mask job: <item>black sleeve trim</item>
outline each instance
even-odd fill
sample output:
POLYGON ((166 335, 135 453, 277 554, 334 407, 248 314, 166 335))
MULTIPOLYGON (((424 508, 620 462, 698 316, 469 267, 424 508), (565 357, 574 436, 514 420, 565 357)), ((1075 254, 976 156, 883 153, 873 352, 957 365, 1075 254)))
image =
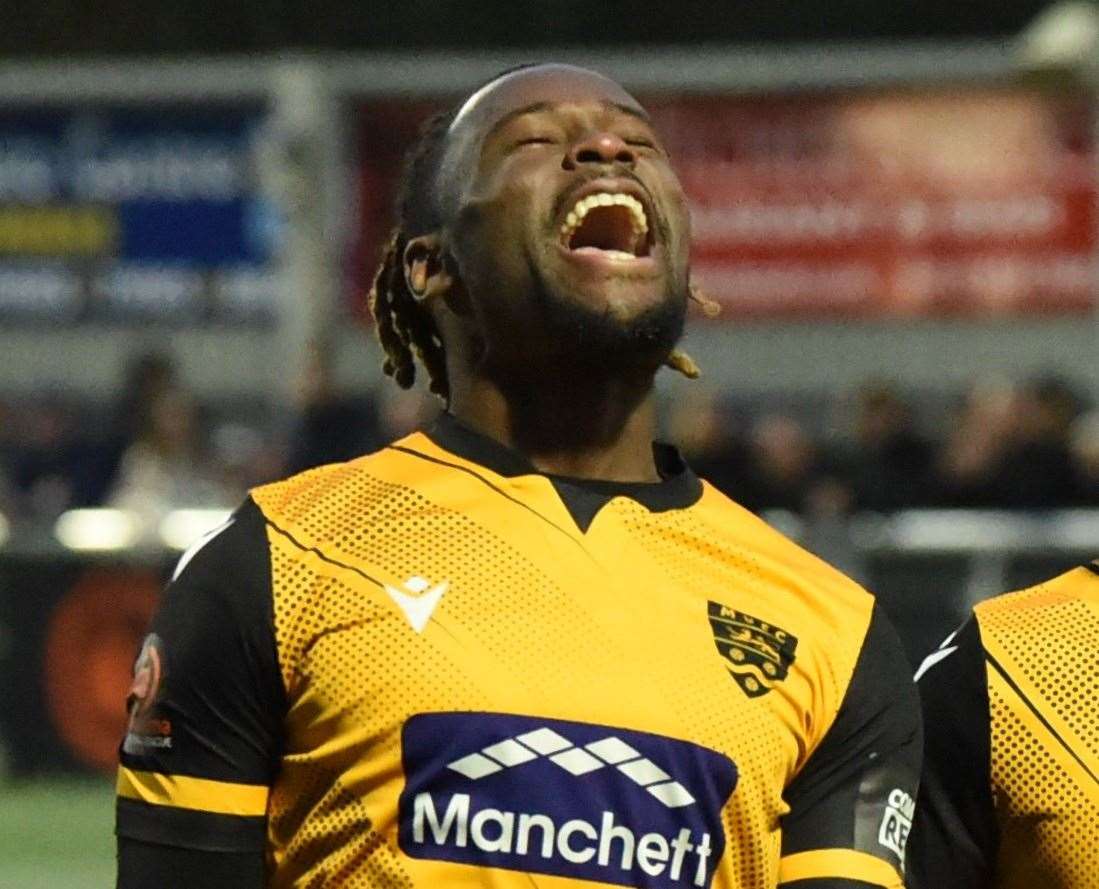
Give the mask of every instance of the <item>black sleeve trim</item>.
POLYGON ((950 642, 957 650, 925 672, 919 683, 926 729, 924 774, 909 849, 910 886, 931 888, 944 885, 987 886, 992 882, 999 840, 991 780, 991 746, 989 705, 985 654, 976 617, 971 617, 950 642))
POLYGON ((184 555, 178 574, 163 594, 141 657, 152 647, 162 673, 149 701, 131 709, 131 722, 120 751, 121 762, 131 769, 242 783, 269 784, 276 774, 281 759, 284 719, 288 706, 278 658, 275 634, 270 555, 265 517, 250 497, 233 515, 231 522, 194 553, 184 555))
POLYGON ((156 844, 210 852, 264 852, 266 839, 266 818, 262 816, 245 816, 229 815, 165 806, 154 805, 137 800, 118 798, 116 802, 116 836, 156 844))
POLYGON ((207 852, 153 844, 129 839, 122 839, 119 844, 117 889, 197 889, 263 889, 266 882, 264 857, 262 853, 207 852))
POLYGON ((824 848, 852 849, 876 857, 901 872, 906 838, 918 785, 922 747, 922 731, 917 694, 900 639, 879 607, 875 605, 860 654, 837 717, 811 758, 787 789, 786 799, 792 811, 783 819, 783 856, 824 848))

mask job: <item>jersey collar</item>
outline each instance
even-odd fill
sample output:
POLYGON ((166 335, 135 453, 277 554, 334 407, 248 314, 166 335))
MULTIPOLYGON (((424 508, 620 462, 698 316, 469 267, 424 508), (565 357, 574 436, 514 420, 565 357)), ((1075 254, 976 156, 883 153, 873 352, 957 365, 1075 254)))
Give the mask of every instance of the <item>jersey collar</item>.
POLYGON ((654 459, 662 481, 649 483, 581 479, 542 473, 521 453, 473 430, 448 413, 444 413, 423 433, 438 446, 463 459, 479 464, 501 476, 509 478, 527 475, 541 475, 552 483, 558 494, 581 530, 586 531, 601 508, 616 497, 627 497, 654 513, 686 508, 698 501, 703 491, 702 483, 673 446, 657 442, 653 444, 654 459))

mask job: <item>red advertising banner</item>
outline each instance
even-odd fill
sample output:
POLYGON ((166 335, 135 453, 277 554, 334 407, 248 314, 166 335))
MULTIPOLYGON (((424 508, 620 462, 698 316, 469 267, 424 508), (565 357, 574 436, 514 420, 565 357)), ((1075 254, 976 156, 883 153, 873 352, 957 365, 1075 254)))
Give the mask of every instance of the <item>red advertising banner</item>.
MULTIPOLYGON (((1097 155, 1091 109, 1084 98, 1023 89, 958 89, 932 92, 905 91, 756 98, 687 97, 644 99, 670 152, 690 200, 694 238, 693 276, 709 295, 724 305, 723 319, 770 318, 991 316, 1091 312, 1097 304, 1097 155)), ((383 103, 362 109, 362 232, 366 266, 372 267, 385 231, 401 153, 430 107, 383 103)))

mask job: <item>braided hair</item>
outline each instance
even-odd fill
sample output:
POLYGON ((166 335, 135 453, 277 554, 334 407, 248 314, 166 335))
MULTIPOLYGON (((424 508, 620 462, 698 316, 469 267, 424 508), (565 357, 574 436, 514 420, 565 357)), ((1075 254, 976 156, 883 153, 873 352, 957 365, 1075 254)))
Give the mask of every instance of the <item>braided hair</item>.
POLYGON ((456 109, 434 115, 422 127, 419 137, 407 155, 397 197, 398 224, 391 232, 369 294, 369 306, 377 326, 377 335, 386 355, 382 370, 406 390, 414 384, 416 371, 415 358, 419 358, 429 377, 429 390, 445 401, 450 397, 443 342, 432 315, 417 300, 408 287, 403 264, 404 251, 411 239, 438 229, 442 222, 434 196, 435 179, 449 126, 457 113, 456 109))
MULTIPOLYGON (((443 341, 433 317, 409 289, 404 270, 404 252, 410 240, 439 229, 443 221, 435 195, 436 177, 445 147, 448 130, 461 108, 461 103, 448 111, 437 113, 425 122, 416 141, 406 155, 396 203, 398 222, 390 234, 368 296, 369 306, 376 323, 378 337, 385 353, 382 370, 404 389, 412 388, 416 375, 416 358, 428 373, 429 390, 447 402, 450 392, 443 341)), ((666 365, 691 379, 700 377, 700 369, 690 356, 677 349, 667 358, 666 365)), ((689 297, 711 318, 719 312, 719 306, 692 284, 689 297)), ((530 65, 521 65, 503 72, 488 82, 493 81, 530 65)))

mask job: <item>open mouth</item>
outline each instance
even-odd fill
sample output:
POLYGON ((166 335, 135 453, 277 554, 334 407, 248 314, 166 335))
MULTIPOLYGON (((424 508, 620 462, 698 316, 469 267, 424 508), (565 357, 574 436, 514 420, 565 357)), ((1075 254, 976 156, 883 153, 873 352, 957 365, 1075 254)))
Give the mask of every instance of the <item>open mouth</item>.
POLYGON ((652 244, 650 226, 644 205, 634 196, 622 193, 596 192, 580 198, 568 213, 560 228, 561 245, 571 252, 589 254, 596 253, 604 258, 616 261, 628 261, 649 256, 652 244))

